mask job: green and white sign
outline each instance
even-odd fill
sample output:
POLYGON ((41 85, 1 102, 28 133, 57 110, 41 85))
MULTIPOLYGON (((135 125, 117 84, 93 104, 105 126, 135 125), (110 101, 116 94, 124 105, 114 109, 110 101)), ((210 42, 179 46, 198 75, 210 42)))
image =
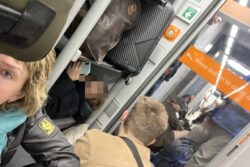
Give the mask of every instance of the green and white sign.
POLYGON ((189 20, 189 21, 193 19, 193 18, 197 13, 198 11, 195 9, 189 6, 183 13, 182 15, 185 19, 189 20))
POLYGON ((193 3, 198 3, 194 1, 196 0, 192 0, 192 3, 188 1, 183 5, 177 14, 178 17, 184 21, 189 24, 191 24, 193 20, 197 17, 202 10, 200 10, 202 9, 193 3))

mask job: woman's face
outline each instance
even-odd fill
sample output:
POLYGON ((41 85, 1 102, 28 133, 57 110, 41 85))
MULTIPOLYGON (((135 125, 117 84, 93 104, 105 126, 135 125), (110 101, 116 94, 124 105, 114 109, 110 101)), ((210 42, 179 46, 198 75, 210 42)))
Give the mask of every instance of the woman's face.
POLYGON ((24 85, 28 78, 28 72, 24 62, 20 61, 17 60, 9 56, 2 54, 0 54, 0 105, 4 103, 5 102, 13 102, 23 97, 24 95, 25 94, 21 91, 24 85))

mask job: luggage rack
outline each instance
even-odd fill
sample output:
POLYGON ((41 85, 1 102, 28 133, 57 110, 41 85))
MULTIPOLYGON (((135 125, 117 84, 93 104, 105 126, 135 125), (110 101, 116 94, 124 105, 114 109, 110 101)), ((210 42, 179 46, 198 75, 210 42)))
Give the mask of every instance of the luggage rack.
MULTIPOLYGON (((72 59, 76 54, 80 54, 78 50, 87 37, 90 33, 108 6, 110 4, 111 0, 95 0, 95 1, 83 19, 80 24, 72 35, 70 39, 61 52, 58 56, 55 63, 52 73, 49 79, 48 85, 48 89, 50 89, 67 66, 72 59)), ((62 35, 69 25, 77 13, 80 9, 80 8, 85 2, 85 0, 79 0, 80 3, 81 1, 81 5, 78 5, 78 9, 74 8, 72 12, 70 13, 71 15, 67 18, 69 19, 68 24, 65 25, 65 27, 64 31, 62 31, 61 35, 62 35)))
MULTIPOLYGON (((98 62, 87 57, 82 55, 80 50, 77 50, 73 56, 71 60, 72 61, 74 62, 78 60, 79 59, 85 61, 83 62, 88 62, 95 65, 100 67, 103 68, 107 69, 113 72, 120 73, 122 73, 122 71, 114 67, 115 66, 105 61, 99 62, 98 62)), ((63 36, 62 36, 61 40, 58 43, 56 47, 57 49, 62 50, 67 44, 69 40, 67 37, 63 36)), ((127 77, 123 77, 125 81, 125 84, 128 85, 132 80, 132 76, 125 76, 127 77)))
MULTIPOLYGON (((118 64, 114 65, 112 65, 104 61, 104 62, 99 63, 92 60, 86 57, 81 57, 81 53, 79 49, 82 44, 90 33, 99 19, 102 15, 110 3, 111 0, 107 0, 101 1, 96 0, 89 10, 88 11, 84 18, 73 34, 68 40, 64 35, 60 41, 62 43, 60 47, 61 52, 58 57, 55 64, 51 77, 49 81, 48 87, 51 88, 52 86, 65 68, 66 68, 70 61, 75 61, 79 58, 87 62, 89 62, 98 66, 115 72, 122 73, 122 78, 124 78, 125 82, 126 85, 130 84, 131 81, 133 76, 134 76, 133 72, 129 73, 129 72, 131 68, 127 68, 125 71, 127 71, 126 73, 121 70, 115 66, 122 66, 123 69, 123 67, 120 60, 119 59, 118 64)), ((132 67, 133 70, 134 68, 138 70, 143 66, 145 65, 140 65, 138 64, 134 67, 132 67)), ((161 14, 165 16, 166 14, 173 13, 168 9, 161 14)), ((145 38, 151 37, 152 36, 152 32, 150 32, 151 35, 146 35, 145 38)), ((140 32, 141 28, 135 31, 136 32, 140 32)), ((117 62, 113 57, 112 61, 117 62)), ((142 40, 139 36, 138 41, 142 40)), ((145 25, 145 22, 140 22, 144 25, 145 25)), ((145 64, 146 60, 144 63, 140 62, 141 64, 145 64)), ((134 39, 133 36, 131 39, 135 40, 134 39)), ((124 61, 127 61, 127 59, 124 59, 124 61)), ((77 14, 76 12, 74 16, 77 14)), ((166 19, 168 18, 163 17, 166 19)), ((127 51, 130 52, 131 50, 127 51)), ((147 55, 150 56, 150 54, 147 55)), ((82 6, 81 4, 80 7, 82 6)), ((120 53, 115 53, 118 54, 120 53)), ((124 54, 123 57, 124 58, 124 54)))

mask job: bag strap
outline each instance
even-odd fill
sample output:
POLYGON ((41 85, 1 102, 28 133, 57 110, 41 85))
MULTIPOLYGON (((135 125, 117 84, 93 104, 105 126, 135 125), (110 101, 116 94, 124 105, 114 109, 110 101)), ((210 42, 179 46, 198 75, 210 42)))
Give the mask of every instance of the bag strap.
POLYGON ((133 142, 129 139, 125 137, 121 137, 121 138, 127 145, 133 154, 134 157, 138 165, 138 167, 143 167, 143 164, 140 156, 136 147, 133 142))

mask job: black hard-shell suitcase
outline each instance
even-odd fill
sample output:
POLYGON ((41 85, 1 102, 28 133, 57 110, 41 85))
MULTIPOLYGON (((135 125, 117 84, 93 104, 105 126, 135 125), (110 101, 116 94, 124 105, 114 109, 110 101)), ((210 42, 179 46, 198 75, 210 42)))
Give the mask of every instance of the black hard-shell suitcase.
POLYGON ((164 7, 154 6, 142 0, 141 3, 141 14, 139 18, 138 22, 131 30, 124 32, 122 38, 118 44, 111 50, 106 54, 105 61, 106 61, 115 66, 115 68, 120 69, 123 73, 125 78, 126 77, 134 76, 138 75, 162 36, 163 33, 172 20, 174 16, 174 11, 172 7, 169 3, 164 7))

